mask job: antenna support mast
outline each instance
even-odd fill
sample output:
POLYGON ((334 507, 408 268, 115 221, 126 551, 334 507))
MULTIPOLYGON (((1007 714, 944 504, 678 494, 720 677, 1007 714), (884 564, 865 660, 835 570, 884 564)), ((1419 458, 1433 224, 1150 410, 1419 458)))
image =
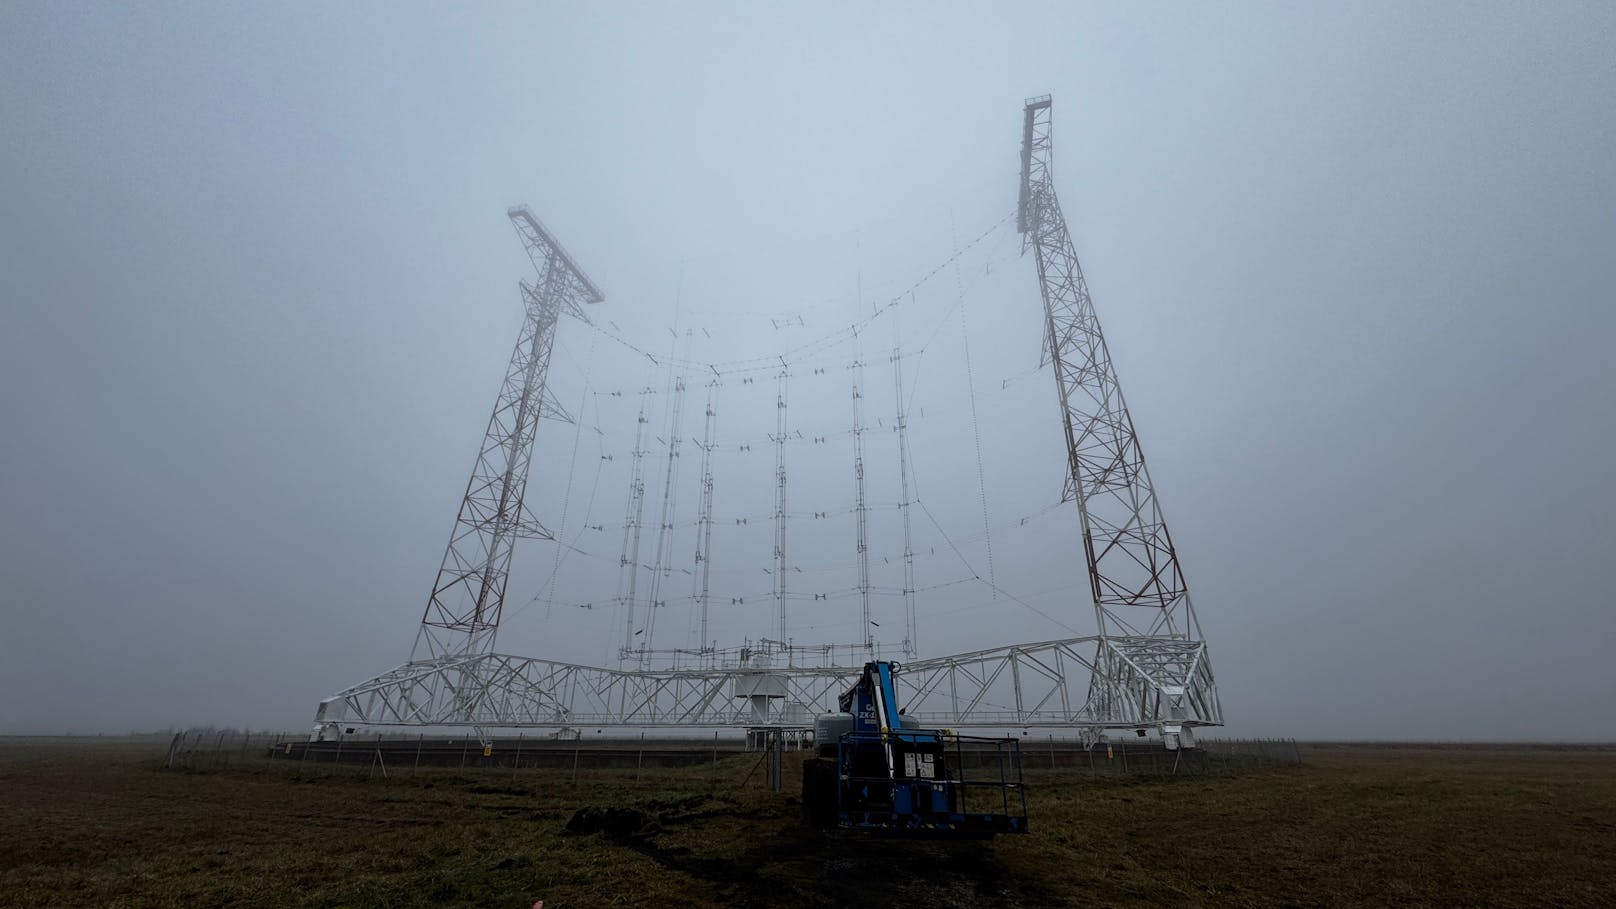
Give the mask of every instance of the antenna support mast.
POLYGON ((519 282, 526 315, 481 446, 413 647, 412 661, 491 653, 499 625, 514 542, 519 537, 554 538, 523 505, 537 425, 541 417, 572 421, 547 390, 547 376, 558 317, 564 312, 585 320, 581 304, 602 303, 605 297, 526 206, 511 208, 507 213, 536 271, 535 283, 519 282))
POLYGON ((1017 226, 1034 252, 1044 307, 1047 361, 1052 364, 1069 457, 1062 500, 1077 502, 1099 638, 1087 707, 1094 718, 1106 725, 1158 726, 1165 738, 1191 744, 1191 727, 1222 722, 1215 682, 1189 592, 1132 423, 1053 184, 1051 98, 1043 95, 1025 102, 1017 226))
POLYGON ((714 486, 711 458, 714 445, 716 414, 714 403, 715 390, 719 385, 718 379, 707 382, 707 392, 701 466, 701 503, 698 521, 699 537, 698 548, 695 556, 700 616, 698 651, 705 657, 715 647, 709 637, 709 620, 712 517, 714 486))

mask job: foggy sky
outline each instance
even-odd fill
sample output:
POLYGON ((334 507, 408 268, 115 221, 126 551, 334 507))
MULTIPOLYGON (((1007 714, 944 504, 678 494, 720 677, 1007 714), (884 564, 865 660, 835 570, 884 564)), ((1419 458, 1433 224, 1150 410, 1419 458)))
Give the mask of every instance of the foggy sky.
MULTIPOLYGON (((923 599, 922 647, 931 655, 1091 630, 1072 506, 1057 509, 1064 452, 1039 326, 1036 278, 1012 228, 1023 98, 1053 94, 1056 184, 1205 630, 1231 734, 1331 738, 1610 739, 1616 718, 1616 610, 1605 579, 1616 539, 1611 301, 1616 263, 1616 9, 1607 4, 1164 7, 733 6, 231 7, 13 3, 0 7, 0 582, 0 732, 122 731, 199 724, 304 728, 320 698, 402 662, 409 648, 521 317, 515 283, 530 271, 504 212, 528 202, 607 294, 596 316, 658 353, 689 331, 684 356, 703 362, 776 354, 856 321, 999 224, 863 337, 793 369, 791 411, 807 435, 848 429, 850 360, 866 361, 866 422, 892 417, 891 347, 915 353, 915 483, 937 524, 916 513, 916 548, 957 544, 916 564, 922 586, 982 570, 991 534, 997 581, 1041 613, 961 583, 923 599), (982 437, 986 533, 973 442, 982 437)), ((552 375, 555 392, 586 428, 543 424, 529 505, 579 540, 546 593, 554 546, 519 545, 501 650, 601 662, 624 632, 612 600, 637 390, 654 386, 653 425, 666 427, 669 377, 606 335, 564 322, 552 375)), ((844 439, 791 453, 793 510, 846 504, 851 469, 844 439)), ((724 383, 719 437, 738 443, 773 431, 773 374, 724 383)), ((715 519, 772 510, 772 453, 751 459, 725 454, 715 519)), ((723 592, 768 588, 767 524, 722 536, 723 592)), ((792 524, 804 565, 848 561, 846 526, 792 524)), ((890 432, 870 440, 871 500, 895 502, 890 432)), ((684 448, 677 517, 694 518, 696 451, 684 448)), ((736 635, 767 632, 764 611, 715 610, 736 635)), ((683 431, 699 435, 704 379, 690 376, 683 431)), ((651 446, 646 522, 656 521, 664 462, 651 446)), ((829 611, 799 619, 806 637, 848 635, 829 611)), ((873 548, 890 553, 897 528, 887 511, 872 520, 873 548)), ((689 639, 689 609, 661 617, 669 646, 689 639)))

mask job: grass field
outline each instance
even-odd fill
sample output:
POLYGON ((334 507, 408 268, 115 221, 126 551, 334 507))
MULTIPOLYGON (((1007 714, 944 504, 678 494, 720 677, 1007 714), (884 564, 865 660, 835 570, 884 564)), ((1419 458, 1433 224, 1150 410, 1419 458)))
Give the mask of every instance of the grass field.
POLYGON ((1063 771, 1028 771, 1030 834, 983 843, 916 843, 810 831, 802 825, 791 779, 784 794, 767 793, 756 776, 740 787, 754 760, 740 755, 707 767, 573 781, 565 771, 434 771, 393 779, 266 769, 197 773, 160 770, 163 743, 0 739, 0 906, 458 906, 503 907, 672 906, 1006 907, 1011 906, 1616 906, 1616 749, 1448 748, 1319 745, 1305 749, 1303 766, 1221 776, 1093 779, 1063 771))

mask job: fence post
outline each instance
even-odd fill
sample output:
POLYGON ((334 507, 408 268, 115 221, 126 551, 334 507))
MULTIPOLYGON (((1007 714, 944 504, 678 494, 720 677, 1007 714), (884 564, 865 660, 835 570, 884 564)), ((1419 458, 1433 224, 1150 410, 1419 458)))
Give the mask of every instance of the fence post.
POLYGON ((783 767, 784 735, 781 730, 775 730, 768 733, 769 761, 769 786, 771 791, 780 792, 783 787, 782 775, 783 767))
POLYGON ((513 777, 520 766, 523 739, 524 733, 519 733, 518 742, 516 746, 515 757, 513 764, 513 777))
POLYGON ((1049 741, 1050 768, 1055 770, 1055 756, 1053 734, 1049 734, 1049 741))
MULTIPOLYGON (((998 764, 1000 776, 1000 789, 1002 804, 1002 810, 1004 814, 1009 814, 1007 777, 1005 764, 1006 756, 1004 750, 995 748, 998 754, 998 764)), ((1017 742, 1015 747, 1011 753, 1018 761, 1020 754, 1019 742, 1017 742)))
POLYGON ((418 743, 415 755, 412 776, 418 774, 421 753, 422 741, 424 737, 424 733, 418 733, 418 743))
POLYGON ((579 762, 579 757, 581 749, 581 731, 575 739, 575 756, 572 777, 572 782, 576 783, 578 778, 579 762))
POLYGON ((643 767, 644 742, 645 736, 644 731, 640 734, 639 747, 635 780, 636 784, 640 781, 641 771, 643 767))

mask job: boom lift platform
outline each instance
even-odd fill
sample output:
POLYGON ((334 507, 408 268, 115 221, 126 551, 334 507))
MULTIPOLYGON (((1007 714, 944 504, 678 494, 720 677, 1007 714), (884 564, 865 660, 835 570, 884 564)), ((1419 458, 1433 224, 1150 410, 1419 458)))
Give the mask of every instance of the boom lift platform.
POLYGON ((913 836, 976 838, 1027 831, 1025 795, 1018 739, 956 736, 951 730, 922 729, 899 708, 894 679, 902 667, 893 661, 868 662, 856 684, 838 699, 842 713, 821 715, 815 722, 815 756, 804 763, 802 802, 809 822, 817 827, 859 829, 913 836), (977 771, 978 779, 966 780, 966 767, 977 771))

